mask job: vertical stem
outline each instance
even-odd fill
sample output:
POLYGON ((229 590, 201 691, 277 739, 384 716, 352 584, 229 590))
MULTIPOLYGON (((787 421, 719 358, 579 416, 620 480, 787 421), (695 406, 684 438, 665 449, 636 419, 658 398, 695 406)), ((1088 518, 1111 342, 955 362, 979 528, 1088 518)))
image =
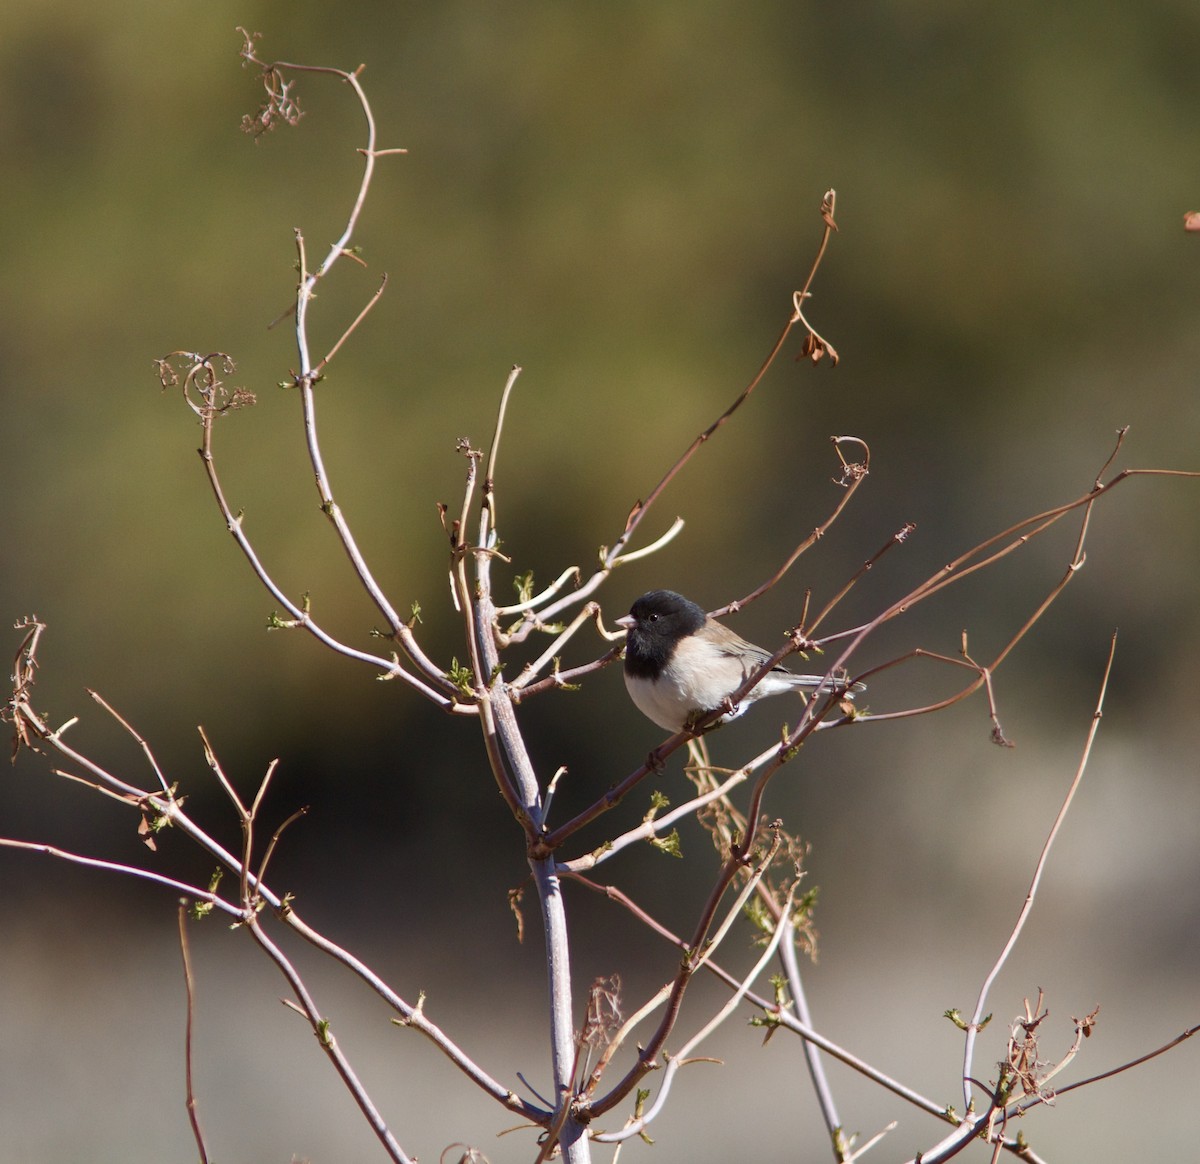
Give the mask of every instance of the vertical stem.
MULTIPOLYGON (((841 1148, 841 1121, 818 1048, 808 1040, 803 1039, 803 1049, 813 1087, 837 1160, 845 1159, 841 1148)), ((779 952, 787 977, 797 1018, 810 1030, 813 1026, 812 1017, 807 1002, 795 949, 795 931, 790 917, 785 910, 777 924, 785 929, 779 952)))
MULTIPOLYGON (((571 976, 566 916, 559 877, 555 871, 553 856, 530 861, 538 893, 545 937, 551 1025, 551 1053, 555 1092, 556 1111, 561 1112, 564 1105, 572 1103, 576 1048, 571 999, 571 976)), ((564 1159, 572 1164, 586 1164, 590 1159, 590 1145, 582 1127, 569 1113, 561 1123, 559 1137, 564 1159)))
MULTIPOLYGON (((551 1058, 559 1144, 566 1164, 590 1164, 590 1144, 583 1127, 567 1109, 573 1100, 576 1042, 572 1011, 572 983, 565 907, 553 855, 531 856, 529 860, 537 892, 545 942, 551 1029, 551 1058)), ((544 807, 534 768, 525 746, 508 687, 500 677, 498 649, 494 633, 496 615, 490 589, 490 553, 485 544, 476 550, 475 629, 480 681, 492 714, 480 716, 482 721, 493 724, 508 772, 496 775, 510 783, 520 801, 528 842, 539 840, 544 830, 544 807)), ((489 537, 485 523, 480 542, 489 537)))
POLYGON ((186 994, 185 1063, 186 1097, 186 1109, 199 1156, 200 1164, 209 1164, 209 1156, 200 1124, 194 1085, 194 1072, 193 1035, 195 1006, 194 999, 194 983, 186 925, 187 913, 186 899, 181 899, 178 908, 178 924, 186 994))

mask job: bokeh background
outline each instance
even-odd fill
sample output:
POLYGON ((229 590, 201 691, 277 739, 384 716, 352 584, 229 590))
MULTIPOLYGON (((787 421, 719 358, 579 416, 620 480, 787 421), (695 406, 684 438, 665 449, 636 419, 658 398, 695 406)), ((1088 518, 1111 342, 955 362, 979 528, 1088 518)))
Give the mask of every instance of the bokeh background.
MULTIPOLYGON (((1182 213, 1200 205, 1200 11, 1178 0, 1036 4, 476 4, 86 3, 8 0, 0 17, 3 512, 0 614, 47 620, 37 701, 56 723, 78 714, 75 744, 146 780, 143 757, 85 696, 94 687, 136 724, 197 813, 234 845, 237 825, 214 791, 194 728, 202 722, 238 788, 249 791, 274 756, 273 821, 309 803, 273 866, 308 918, 357 951, 508 1083, 546 1081, 539 942, 517 945, 504 891, 524 876, 520 839, 491 786, 474 732, 300 636, 264 631, 271 606, 224 531, 202 477, 193 416, 155 381, 152 359, 175 348, 231 351, 259 406, 220 423, 217 448, 229 496, 274 575, 339 634, 363 646, 375 621, 316 507, 294 395, 274 387, 296 365, 288 327, 266 330, 292 295, 295 227, 316 253, 335 237, 356 183, 361 116, 336 82, 301 78, 302 124, 254 142, 237 129, 261 93, 238 59, 238 24, 263 33, 264 55, 351 68, 362 62, 384 144, 410 150, 381 164, 359 237, 369 269, 344 264, 314 305, 314 347, 331 343, 387 270, 389 291, 320 387, 322 433, 337 496, 395 604, 420 601, 430 650, 459 657, 435 503, 461 497, 460 435, 486 443, 508 367, 522 364, 498 478, 506 553, 543 581, 617 537, 629 507, 750 378, 781 328, 819 237, 821 194, 837 188, 839 225, 809 313, 843 358, 834 370, 782 357, 752 402, 669 490, 647 533, 684 515, 687 530, 665 553, 617 573, 601 596, 611 617, 651 585, 674 585, 713 607, 751 590, 837 500, 829 434, 857 434, 872 446, 872 474, 847 517, 737 629, 766 643, 797 619, 807 587, 821 603, 905 520, 919 528, 843 605, 846 625, 868 616, 978 539, 1086 490, 1124 424, 1132 427, 1120 464, 1199 469, 1200 239, 1183 234, 1182 213)), ((1001 716, 1015 750, 994 748, 981 699, 941 716, 821 736, 775 785, 768 806, 811 842, 822 945, 808 982, 819 1025, 859 1054, 943 1102, 956 1103, 961 1038, 940 1012, 968 1009, 1012 922, 1086 732, 1111 631, 1122 634, 1099 743, 1019 951, 996 985, 976 1070, 988 1074, 1023 996, 1048 991, 1051 1059, 1070 1042, 1069 1018, 1101 1004, 1100 1028, 1068 1079, 1105 1069, 1163 1042, 1197 1018, 1200 898, 1198 781, 1200 483, 1141 480, 1125 484, 1096 511, 1084 570, 997 676, 1001 716)), ((0 1159, 27 1162, 194 1159, 183 1103, 183 997, 172 899, 156 889, 2 851, 0 1159)), ((300 1020, 276 1002, 286 986, 243 936, 214 921, 195 929, 200 1109, 216 1160, 367 1161, 381 1156, 300 1020)), ((797 1046, 781 1036, 768 1045, 738 1021, 711 1044, 726 1064, 685 1071, 668 1116, 622 1158, 827 1160, 797 1046)), ((344 976, 296 950, 335 1029, 407 1149, 433 1161, 452 1140, 474 1142, 494 1161, 530 1159, 529 1136, 495 1137, 510 1122, 344 976)), ((1184 1158, 1193 1137, 1179 1105, 1195 1098, 1199 1052, 1192 1046, 1032 1115, 1022 1130, 1047 1159, 1184 1158)), ((890 628, 862 657, 864 667, 916 646, 989 658, 1067 568, 1074 526, 890 628)), ((657 739, 611 671, 527 709, 531 746, 545 773, 566 764, 562 815, 635 766, 657 739)), ((207 867, 175 836, 148 857, 128 816, 24 756, 0 781, 0 832, 207 879, 207 867)), ((620 972, 631 1001, 669 976, 676 957, 614 911, 572 893, 578 979, 620 972)), ((686 862, 635 853, 610 875, 682 931, 695 913, 710 868, 703 835, 689 828, 686 862)), ((896 1160, 938 1140, 943 1129, 835 1066, 832 1080, 850 1131, 903 1121, 877 1156, 896 1160)), ((925 664, 873 682, 871 709, 906 707, 950 690, 956 677, 925 664)), ((784 713, 760 708, 713 739, 717 759, 733 763, 764 745, 784 713)), ((682 1027, 691 1031, 718 995, 701 983, 682 1027)), ((677 767, 660 786, 683 796, 677 767)))

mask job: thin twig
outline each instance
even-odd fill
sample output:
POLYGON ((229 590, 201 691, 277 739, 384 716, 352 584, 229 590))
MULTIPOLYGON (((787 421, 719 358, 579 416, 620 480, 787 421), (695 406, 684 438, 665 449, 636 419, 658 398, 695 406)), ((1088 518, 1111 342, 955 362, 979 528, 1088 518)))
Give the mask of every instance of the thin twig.
POLYGON ((387 1154, 397 1164, 412 1164, 411 1158, 405 1153, 342 1051, 330 1028, 329 1022, 320 1012, 300 975, 281 949, 266 935, 256 915, 252 914, 246 920, 247 928, 259 945, 275 963, 288 982, 323 1051, 330 1060, 387 1154))
POLYGON ((541 592, 513 605, 496 607, 496 612, 499 617, 506 617, 516 614, 536 609, 555 595, 569 581, 573 580, 578 583, 580 576, 579 566, 571 566, 564 570, 559 577, 541 592))
MULTIPOLYGON (((623 1101, 652 1068, 677 1020, 684 996, 695 972, 702 965, 733 922, 732 910, 720 926, 716 926, 716 915, 725 892, 747 864, 745 853, 732 853, 723 865, 696 922, 685 956, 675 977, 665 1013, 657 1028, 639 1051, 636 1061, 621 1080, 604 1095, 589 1105, 592 1117, 601 1115, 623 1101)), ((754 872, 738 894, 738 902, 744 901, 770 864, 778 850, 781 839, 777 828, 773 828, 770 846, 767 853, 758 861, 754 872)))
POLYGON ((264 850, 259 866, 257 876, 257 884, 261 885, 265 879, 267 868, 284 831, 297 821, 307 815, 309 811, 308 806, 303 806, 295 811, 289 816, 276 828, 264 850))
POLYGON ((223 790, 233 806, 240 822, 249 815, 239 796, 226 776, 202 725, 198 725, 197 729, 202 741, 206 763, 216 776, 223 790))
POLYGON ((513 365, 502 393, 485 472, 483 504, 487 517, 487 532, 497 528, 496 502, 494 489, 496 468, 502 434, 509 401, 517 380, 523 369, 518 365, 513 365))
POLYGON ((515 690, 519 690, 533 681, 543 668, 560 655, 563 648, 583 625, 589 622, 593 622, 600 626, 600 609, 597 603, 588 603, 577 614, 571 623, 563 629, 538 657, 525 665, 512 685, 515 690))
MULTIPOLYGON (((945 1107, 922 1096, 898 1081, 884 1074, 785 1010, 781 1010, 767 998, 748 993, 747 1001, 767 1014, 782 1027, 807 1040, 854 1070, 929 1114, 945 1117, 945 1107)), ((644 925, 682 952, 686 952, 688 947, 685 939, 670 930, 635 902, 623 891, 611 885, 603 885, 575 873, 572 880, 618 904, 644 925)), ((740 979, 711 959, 704 964, 707 970, 728 986, 736 988, 740 979)))
POLYGON ((751 396, 775 361, 797 323, 803 323, 811 336, 816 336, 799 309, 799 302, 807 297, 825 253, 831 233, 837 227, 833 224, 831 195, 834 191, 828 191, 823 201, 821 211, 825 224, 821 241, 802 290, 793 296, 793 310, 772 347, 755 374, 730 405, 693 440, 643 500, 637 500, 629 512, 624 529, 611 547, 604 548, 598 568, 576 592, 561 599, 542 612, 544 618, 551 619, 573 602, 587 600, 612 571, 618 559, 628 558, 624 550, 646 515, 668 486, 698 452, 731 418, 751 396))
MULTIPOLYGON (((526 1101, 491 1076, 418 1007, 407 1003, 367 964, 305 922, 295 910, 265 884, 251 874, 251 888, 294 932, 359 978, 400 1016, 399 1022, 420 1032, 481 1090, 510 1111, 531 1122, 544 1123, 549 1114, 526 1101)), ((19 717, 22 730, 45 743, 77 767, 92 774, 97 787, 140 811, 154 813, 189 837, 202 850, 215 859, 218 864, 240 878, 242 871, 239 860, 196 824, 176 802, 124 782, 63 740, 61 730, 52 732, 24 700, 12 710, 19 717)), ((48 855, 85 867, 124 874, 163 886, 226 913, 235 923, 245 921, 246 908, 223 900, 214 891, 185 883, 139 867, 80 855, 47 844, 0 838, 0 846, 48 855)))
POLYGON ((242 847, 241 858, 238 864, 240 900, 247 913, 254 913, 256 895, 251 890, 251 863, 253 851, 255 818, 253 813, 248 811, 227 778, 204 730, 201 726, 199 730, 203 743, 206 761, 217 776, 234 808, 242 834, 242 847))
MULTIPOLYGON (((497 614, 503 616, 519 611, 535 613, 529 614, 504 635, 506 642, 522 642, 534 631, 546 629, 549 621, 581 595, 577 593, 562 600, 543 610, 538 610, 542 602, 549 600, 567 578, 574 577, 578 587, 580 576, 579 566, 572 566, 567 569, 556 583, 536 598, 514 606, 499 608, 497 614)), ((677 517, 668 530, 653 542, 636 550, 625 553, 612 560, 608 568, 609 573, 620 567, 655 554, 676 538, 686 525, 682 517, 677 517)), ((604 639, 624 638, 624 632, 606 632, 599 620, 596 627, 604 639)), ((601 547, 600 553, 603 558, 607 553, 607 547, 601 547)))
POLYGON ((775 931, 760 957, 727 1001, 709 1021, 681 1047, 678 1053, 668 1056, 663 1077, 652 1105, 638 1118, 631 1121, 618 1132, 596 1134, 598 1142, 619 1142, 643 1133, 663 1109, 669 1096, 674 1079, 681 1067, 687 1065, 695 1049, 736 1010, 754 982, 773 958, 784 933, 783 926, 776 926, 775 931))
POLYGON ((876 553, 866 560, 844 585, 817 614, 806 628, 807 632, 812 635, 852 588, 876 566, 886 553, 895 548, 906 543, 916 528, 914 523, 908 522, 893 534, 876 553))
POLYGON ((315 367, 312 362, 308 334, 308 313, 317 285, 341 258, 353 254, 350 244, 372 184, 377 159, 404 151, 377 147, 377 129, 372 107, 359 80, 362 66, 353 71, 279 61, 265 63, 254 53, 254 38, 244 32, 243 58, 261 67, 268 78, 286 72, 302 72, 338 77, 353 90, 365 123, 367 142, 359 151, 364 163, 354 200, 341 232, 315 271, 308 269, 303 233, 297 230, 296 235, 300 261, 300 278, 296 293, 295 336, 300 369, 293 380, 301 395, 306 441, 322 509, 330 521, 363 588, 385 618, 392 637, 425 676, 424 684, 398 666, 384 667, 447 708, 456 710, 444 673, 427 659, 419 647, 411 627, 401 619, 374 577, 333 494, 317 433, 314 386, 324 367, 378 299, 383 290, 383 285, 323 360, 315 367))
MULTIPOLYGON (((727 613, 739 610, 753 602, 773 588, 788 572, 798 559, 815 543, 826 535, 848 506, 854 495, 867 476, 870 455, 865 443, 851 437, 837 437, 837 441, 852 440, 862 444, 865 451, 865 462, 860 471, 852 475, 832 512, 805 538, 796 546, 781 566, 767 580, 744 597, 710 613, 718 618, 727 613)), ((806 629, 811 631, 828 612, 839 602, 858 580, 885 551, 881 550, 852 578, 826 607, 816 622, 806 629)))
POLYGON ((630 845, 659 835, 678 821, 695 813, 713 801, 725 797, 730 791, 748 778, 751 769, 740 769, 720 785, 703 794, 691 799, 659 817, 648 818, 634 828, 608 841, 592 852, 558 865, 561 873, 582 873, 608 860, 630 845))
POLYGON ((407 625, 399 630, 390 622, 388 634, 397 641, 425 678, 413 675, 394 658, 385 658, 355 649, 331 636, 312 615, 306 599, 301 606, 292 600, 266 569, 244 529, 243 514, 235 514, 226 499, 213 452, 213 429, 216 418, 237 405, 238 391, 230 395, 222 384, 217 365, 221 362, 228 370, 233 364, 222 352, 205 355, 177 350, 157 362, 163 388, 179 386, 185 401, 201 422, 203 438, 199 452, 210 487, 229 532, 262 585, 290 616, 290 620, 274 618, 272 625, 279 628, 301 627, 334 652, 367 664, 381 672, 380 678, 398 678, 451 713, 474 715, 476 709, 456 696, 456 690, 443 671, 424 655, 407 625), (177 360, 187 364, 181 373, 172 364, 177 360))
POLYGON ((971 1099, 971 1080, 974 1048, 990 989, 1017 942, 1032 909, 1051 849, 1082 780, 1100 724, 1106 692, 1115 654, 1117 636, 1115 631, 1110 642, 1110 647, 1095 708, 1081 757, 1070 785, 1043 845, 1023 904, 1005 945, 984 980, 971 1018, 966 1026, 964 1045, 963 1072, 963 1094, 964 1110, 969 1110, 971 1099))
POLYGON ((344 344, 357 329, 382 296, 387 285, 388 277, 386 273, 381 277, 380 285, 356 317, 326 354, 313 368, 313 375, 319 377, 323 375, 325 369, 344 344))
MULTIPOLYGON (((1086 561, 1082 546, 1093 504, 1125 480, 1144 475, 1200 479, 1200 471, 1127 469, 1073 501, 1022 520, 967 551, 866 624, 811 642, 817 647, 848 640, 833 664, 834 671, 845 668, 860 646, 883 624, 908 612, 915 605, 1021 547, 1079 508, 1085 510, 1072 559, 1060 580, 987 666, 969 663, 978 675, 971 684, 948 698, 923 707, 878 713, 855 713, 855 722, 881 722, 929 713, 959 702, 990 681, 990 676, 1060 594, 1086 561)), ((796 728, 781 746, 779 768, 815 729, 815 703, 808 704, 796 728)), ((859 681, 898 665, 906 656, 901 656, 858 673, 854 678, 859 681)), ((762 776, 753 793, 756 802, 774 770, 762 776)), ((1001 733, 996 742, 1005 742, 1001 733)))
POLYGON ((220 910, 236 920, 242 919, 242 911, 209 890, 132 865, 91 857, 66 850, 51 844, 0 837, 0 847, 26 851, 51 856, 82 867, 121 874, 162 886, 178 894, 182 894, 220 910))
MULTIPOLYGON (((696 957, 696 947, 684 947, 685 954, 684 964, 690 974, 708 964, 736 920, 740 918, 746 903, 757 887, 774 857, 774 848, 757 864, 733 902, 726 910, 724 919, 706 941, 702 952, 696 957)), ((628 1018, 611 1038, 583 1090, 589 1095, 593 1093, 608 1064, 631 1034, 643 1020, 678 993, 679 979, 678 973, 628 1018)), ((748 981, 734 982, 735 992, 739 990, 744 994, 755 976, 748 981)))
POLYGON ((543 678, 519 687, 514 684, 512 690, 513 702, 519 704, 531 697, 542 694, 550 690, 559 690, 575 686, 578 680, 610 665, 621 657, 624 649, 624 641, 619 645, 614 647, 604 654, 589 662, 576 667, 553 671, 543 678))
POLYGON ((97 692, 89 688, 86 693, 107 712, 137 743, 145 755, 150 766, 154 772, 161 788, 166 795, 171 796, 172 791, 166 780, 154 754, 145 738, 97 692))
POLYGON ((198 1151, 201 1164, 208 1164, 209 1158, 199 1119, 198 1108, 194 1086, 193 1067, 194 987, 194 980, 187 931, 187 900, 181 900, 177 912, 179 936, 186 994, 185 1054, 186 1104, 189 1120, 198 1151))
POLYGON ((1059 1097, 1069 1092, 1115 1076, 1145 1063, 1175 1048, 1200 1033, 1200 1024, 1194 1024, 1164 1044, 1144 1054, 1110 1069, 1055 1089, 1055 1096, 1059 1097))

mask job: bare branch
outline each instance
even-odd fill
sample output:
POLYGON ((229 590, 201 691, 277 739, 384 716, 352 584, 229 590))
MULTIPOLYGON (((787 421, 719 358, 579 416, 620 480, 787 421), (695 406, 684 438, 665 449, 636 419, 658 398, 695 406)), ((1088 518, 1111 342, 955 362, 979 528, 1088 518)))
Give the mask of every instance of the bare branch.
POLYGON ((89 688, 87 692, 89 696, 105 710, 137 743, 144 753, 158 781, 161 788, 166 795, 171 796, 172 791, 146 739, 97 692, 89 688))
MULTIPOLYGON (((570 580, 579 581, 580 575, 578 566, 572 566, 564 570, 560 576, 543 591, 516 604, 496 608, 496 612, 499 617, 505 617, 536 609, 555 595, 570 580)), ((515 641, 515 635, 508 636, 515 641)))
POLYGON ((386 287, 388 278, 385 272, 381 277, 380 285, 372 296, 356 317, 326 354, 313 369, 313 375, 319 378, 323 375, 325 369, 344 344, 357 329, 382 296, 386 287))
POLYGON ((204 443, 199 451, 211 488, 228 530, 261 583, 291 617, 290 623, 275 618, 273 625, 280 628, 301 627, 328 648, 344 656, 367 664, 381 672, 381 678, 398 678, 427 698, 452 713, 475 715, 475 709, 459 697, 459 693, 443 672, 422 653, 409 626, 397 631, 397 623, 390 623, 388 634, 399 642, 425 678, 418 677, 401 666, 394 658, 388 659, 352 648, 329 635, 313 616, 307 602, 298 605, 276 583, 258 556, 243 528, 243 516, 232 511, 225 496, 212 450, 214 420, 233 406, 237 393, 229 394, 221 381, 218 363, 229 359, 219 354, 204 356, 186 352, 176 352, 158 361, 160 379, 166 387, 181 386, 186 401, 201 420, 204 443), (171 363, 176 356, 188 364, 181 377, 171 363))
POLYGON ((1200 1024, 1194 1024, 1164 1044, 1144 1054, 1110 1069, 1081 1080, 1073 1082, 1056 1089, 1056 1096, 1061 1096, 1075 1090, 1115 1076, 1141 1065, 1179 1046, 1200 1032, 1200 1024))
POLYGON ((105 860, 76 853, 45 843, 19 840, 0 836, 0 847, 48 855, 82 867, 126 875, 162 886, 178 894, 183 894, 223 912, 238 920, 242 918, 242 911, 213 892, 157 873, 153 871, 124 863, 105 860))
MULTIPOLYGON (((808 1039, 803 1044, 805 1058, 813 1088, 831 1143, 837 1143, 843 1126, 818 1047, 808 1039)), ((780 948, 780 957, 797 1017, 807 1028, 813 1025, 795 949, 794 929, 789 915, 784 910, 777 924, 786 930, 780 948)))
POLYGON ((480 543, 485 542, 488 534, 497 527, 496 501, 494 487, 497 460, 508 404, 517 380, 523 369, 515 364, 511 370, 502 393, 491 446, 488 457, 484 486, 483 508, 486 522, 480 543))
POLYGON ((298 972, 280 948, 266 935, 256 915, 252 913, 246 919, 246 927, 259 945, 276 964, 288 982, 323 1051, 330 1060, 390 1159, 399 1164, 412 1164, 412 1160, 400 1146, 339 1046, 328 1021, 320 1012, 298 972))
POLYGON ((673 1081, 680 1068, 686 1065, 698 1045, 735 1011, 754 982, 774 957, 785 930, 778 925, 762 954, 731 996, 713 1017, 690 1039, 683 1044, 678 1053, 667 1057, 666 1068, 654 1102, 644 1114, 630 1122, 618 1132, 597 1134, 596 1139, 601 1142, 617 1142, 642 1133, 662 1110, 670 1093, 673 1081))
POLYGON ((185 1053, 186 1107, 201 1164, 208 1164, 209 1158, 199 1119, 198 1109, 194 1086, 193 1069, 194 985, 194 980, 187 931, 187 900, 181 900, 177 912, 179 938, 186 993, 185 1053))
MULTIPOLYGON (((696 970, 701 967, 732 924, 734 914, 731 910, 722 924, 714 928, 720 902, 732 881, 748 862, 742 853, 733 853, 723 864, 697 922, 669 994, 666 1012, 652 1036, 640 1047, 636 1061, 623 1078, 604 1096, 590 1104, 591 1116, 599 1116, 622 1101, 652 1068, 676 1022, 686 990, 696 970)), ((746 882, 738 896, 739 903, 744 901, 773 859, 780 842, 779 829, 773 826, 770 847, 766 855, 755 863, 755 872, 746 882)))
POLYGON ((1007 941, 983 982, 974 1010, 965 1030, 963 1070, 963 1093, 964 1111, 970 1107, 972 1063, 976 1037, 982 1023, 988 992, 1016 944, 1032 909, 1051 849, 1083 778, 1103 712, 1103 706, 1116 649, 1116 633, 1112 637, 1095 709, 1080 760, 1069 787, 1041 850, 1025 900, 1007 941))
POLYGON ((735 773, 723 783, 683 804, 660 817, 647 817, 641 824, 604 844, 592 852, 558 865, 559 871, 565 873, 581 873, 591 869, 616 855, 629 845, 658 836, 680 820, 697 812, 708 804, 723 797, 748 778, 751 769, 745 768, 735 773))
POLYGON ((803 323, 810 338, 816 340, 836 359, 836 354, 810 327, 799 309, 800 300, 808 296, 817 271, 823 259, 831 232, 837 228, 831 217, 835 195, 832 189, 826 193, 820 212, 825 224, 821 242, 802 290, 793 296, 793 312, 757 372, 735 399, 708 427, 698 434, 644 499, 635 502, 628 515, 623 532, 613 545, 605 550, 596 571, 574 594, 564 597, 543 612, 543 618, 552 618, 572 602, 589 599, 622 557, 628 560, 625 549, 646 515, 667 487, 691 460, 703 445, 723 427, 751 396, 775 361, 796 324, 803 323))

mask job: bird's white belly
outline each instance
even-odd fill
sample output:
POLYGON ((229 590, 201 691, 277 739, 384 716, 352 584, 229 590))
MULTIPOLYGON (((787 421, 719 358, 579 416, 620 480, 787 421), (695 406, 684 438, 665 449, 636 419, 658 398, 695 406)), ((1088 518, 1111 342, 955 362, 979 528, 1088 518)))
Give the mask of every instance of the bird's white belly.
MULTIPOLYGON (((699 713, 714 710, 720 703, 722 697, 718 694, 715 699, 711 677, 701 673, 696 676, 701 682, 683 682, 671 671, 666 671, 657 680, 641 677, 625 676, 626 687, 633 702, 644 715, 660 727, 673 732, 681 731, 689 718, 699 713)), ((722 717, 722 722, 734 718, 744 710, 744 705, 735 709, 732 714, 722 717)))

